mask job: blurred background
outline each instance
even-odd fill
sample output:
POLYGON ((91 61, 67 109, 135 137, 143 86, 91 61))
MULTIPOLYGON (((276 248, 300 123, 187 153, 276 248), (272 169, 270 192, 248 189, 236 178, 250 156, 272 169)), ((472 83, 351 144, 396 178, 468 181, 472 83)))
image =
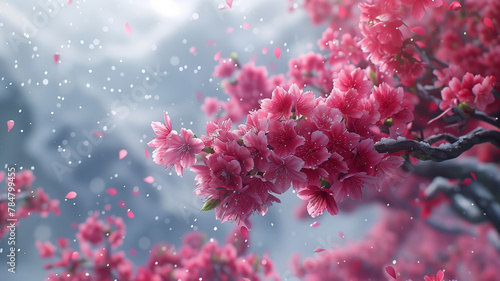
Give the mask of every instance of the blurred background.
MULTIPOLYGON (((203 97, 215 96, 222 100, 227 98, 220 87, 220 80, 211 77, 216 62, 213 57, 221 50, 221 57, 227 58, 234 51, 243 64, 251 60, 267 67, 270 74, 287 73, 289 59, 312 50, 317 51, 316 42, 326 26, 313 26, 304 10, 286 0, 274 1, 234 1, 231 9, 221 0, 78 1, 58 0, 15 1, 3 0, 0 4, 0 170, 16 164, 16 171, 32 170, 36 177, 34 187, 43 187, 50 197, 60 201, 61 216, 51 215, 43 220, 37 213, 19 222, 16 237, 19 250, 16 275, 6 273, 6 240, 0 242, 0 280, 42 280, 46 274, 34 241, 55 241, 60 237, 75 238, 74 224, 83 222, 93 211, 123 217, 127 226, 127 233, 121 248, 136 265, 145 264, 151 246, 162 240, 179 247, 183 234, 197 229, 222 242, 234 225, 215 220, 214 212, 199 212, 204 202, 192 193, 195 187, 194 174, 186 170, 182 179, 173 172, 153 163, 152 158, 145 158, 145 148, 152 156, 152 150, 145 145, 155 136, 150 125, 151 121, 163 121, 163 111, 168 111, 175 130, 185 126, 200 136, 207 120, 200 108, 203 97), (276 45, 283 50, 280 59, 275 57, 273 51, 276 45), (14 120, 15 124, 11 131, 7 132, 7 120, 14 120), (63 198, 71 191, 78 193, 75 199, 63 198), (114 187, 118 193, 113 197, 105 191, 114 187), (120 150, 127 150, 127 156, 119 160, 120 150), (127 209, 136 215, 132 219, 127 216, 127 209), (143 180, 150 176, 154 178, 153 184, 143 180), (136 249, 136 255, 128 254, 130 249, 136 249), (264 47, 269 49, 266 55, 261 51, 264 47), (111 208, 105 211, 107 203, 111 208)), ((250 233, 250 251, 260 254, 268 252, 283 280, 295 280, 289 269, 290 257, 297 252, 304 256, 312 256, 315 249, 339 246, 361 237, 363 231, 373 223, 378 213, 369 207, 352 214, 319 217, 320 227, 309 227, 314 220, 299 220, 293 214, 301 201, 291 191, 280 196, 282 203, 273 205, 264 217, 255 215, 252 220, 253 229, 250 233), (345 239, 340 238, 339 231, 345 235, 345 239)))

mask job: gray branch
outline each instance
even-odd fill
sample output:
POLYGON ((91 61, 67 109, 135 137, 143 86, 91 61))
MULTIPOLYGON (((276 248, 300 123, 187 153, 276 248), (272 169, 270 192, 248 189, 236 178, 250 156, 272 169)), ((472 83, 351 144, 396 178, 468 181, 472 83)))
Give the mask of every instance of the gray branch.
MULTIPOLYGON (((493 130, 486 130, 482 128, 478 128, 465 135, 460 137, 452 143, 445 144, 435 147, 426 142, 398 138, 397 140, 391 139, 383 139, 374 145, 375 150, 381 153, 393 153, 402 151, 406 151, 411 155, 423 160, 430 160, 440 162, 458 157, 464 152, 470 149, 475 145, 483 143, 491 143, 500 149, 500 132, 493 130)), ((440 138, 454 140, 448 136, 441 137, 439 136, 432 136, 429 138, 433 141, 440 138)))

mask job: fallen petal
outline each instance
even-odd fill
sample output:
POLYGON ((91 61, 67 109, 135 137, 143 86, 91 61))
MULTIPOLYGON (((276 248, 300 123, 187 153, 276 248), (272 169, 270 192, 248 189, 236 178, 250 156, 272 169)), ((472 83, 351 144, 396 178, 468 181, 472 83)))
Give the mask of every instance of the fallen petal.
POLYGON ((217 52, 214 56, 214 61, 218 61, 220 59, 221 55, 221 51, 217 52))
POLYGON ((12 129, 15 123, 13 120, 8 120, 10 121, 7 121, 8 132, 12 129))
POLYGON ((134 219, 134 215, 135 216, 133 212, 129 210, 127 210, 127 213, 128 217, 132 219, 133 217, 134 219))
POLYGON ((396 274, 395 269, 391 266, 387 266, 385 269, 388 274, 393 278, 396 280, 396 274))
POLYGON ((115 188, 111 187, 112 188, 108 188, 106 191, 107 193, 113 196, 117 194, 117 192, 115 188))
POLYGON ((77 195, 77 193, 73 191, 69 192, 65 197, 67 199, 72 199, 76 197, 77 195))
POLYGON ((125 30, 126 34, 130 35, 132 31, 130 26, 128 22, 126 22, 125 25, 125 30))
POLYGON ((492 29, 494 29, 493 23, 491 19, 487 17, 485 17, 483 23, 484 21, 484 24, 488 27, 492 29))
POLYGON ((281 54, 281 51, 279 47, 275 47, 274 53, 275 53, 276 58, 279 58, 281 54))
POLYGON ((119 156, 119 160, 120 160, 127 156, 128 153, 127 150, 123 149, 121 151, 120 149, 119 156))
POLYGON ((144 181, 151 184, 152 183, 154 182, 154 178, 151 176, 147 176, 149 177, 144 178, 144 181))

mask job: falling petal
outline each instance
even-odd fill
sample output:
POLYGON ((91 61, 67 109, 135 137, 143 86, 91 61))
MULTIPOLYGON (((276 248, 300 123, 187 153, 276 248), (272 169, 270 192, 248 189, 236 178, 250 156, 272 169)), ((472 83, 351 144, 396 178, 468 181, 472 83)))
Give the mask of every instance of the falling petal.
POLYGON ((310 226, 314 228, 320 225, 320 223, 316 221, 314 222, 310 225, 310 226))
POLYGON ((250 24, 248 23, 244 23, 243 25, 243 29, 247 30, 251 28, 250 24))
POLYGON ((426 33, 426 31, 424 27, 418 26, 416 26, 412 28, 409 27, 410 30, 419 35, 424 36, 426 33))
POLYGON ((203 96, 201 92, 199 90, 198 92, 197 90, 196 95, 197 100, 201 102, 202 100, 203 102, 203 96))
POLYGON ((123 149, 121 151, 120 149, 119 156, 119 160, 120 160, 126 157, 128 153, 127 150, 123 149))
POLYGON ((233 0, 226 0, 226 3, 230 9, 232 8, 233 0))
POLYGON ((321 248, 318 248, 316 249, 312 252, 317 253, 321 252, 325 251, 325 250, 321 248))
POLYGON ((12 120, 8 120, 10 121, 7 121, 8 133, 13 127, 15 122, 12 120))
POLYGON ((474 172, 472 172, 470 173, 474 180, 477 181, 477 180, 476 176, 474 172))
POLYGON ((449 11, 451 10, 456 11, 460 10, 461 6, 462 7, 460 3, 461 2, 455 1, 454 1, 449 5, 448 9, 449 11))
POLYGON ((244 238, 247 239, 248 239, 249 235, 249 231, 248 230, 245 226, 241 226, 240 231, 244 238))
POLYGON ((60 55, 58 54, 54 54, 53 58, 54 62, 54 64, 58 65, 56 64, 58 64, 60 59, 60 55))
POLYGON ((220 59, 221 55, 221 51, 217 52, 214 56, 214 61, 218 61, 220 59))
POLYGON ((473 181, 469 178, 467 178, 463 180, 461 184, 462 185, 470 185, 472 182, 473 181))
POLYGON ((133 217, 134 219, 134 213, 132 211, 128 210, 127 209, 127 213, 128 217, 132 219, 133 217))
POLYGON ((137 250, 134 248, 133 248, 129 250, 129 252, 131 256, 135 256, 137 254, 137 250))
POLYGON ((385 269, 388 274, 393 278, 396 280, 396 274, 395 269, 391 266, 387 266, 385 269))
POLYGON ((215 40, 207 40, 206 44, 208 48, 209 47, 214 46, 216 44, 215 40))
POLYGON ((275 47, 274 53, 275 53, 276 58, 279 58, 281 54, 281 49, 279 47, 275 47))
POLYGON ((72 4, 72 0, 68 0, 68 5, 71 5, 72 4))
POLYGON ((101 138, 105 136, 105 134, 97 130, 93 130, 93 135, 99 138, 101 138))
POLYGON ((484 19, 484 24, 488 27, 492 29, 494 29, 493 23, 490 18, 486 17, 484 19))
POLYGON ((104 210, 106 211, 110 211, 112 207, 111 204, 107 204, 104 206, 104 210))
POLYGON ((262 54, 266 55, 267 53, 267 47, 264 47, 262 50, 262 54))
POLYGON ((67 199, 72 199, 76 197, 77 195, 77 193, 73 191, 69 192, 65 197, 67 199))
POLYGON ((72 260, 74 261, 78 261, 80 258, 80 253, 75 251, 75 252, 72 253, 72 260))
POLYGON ((130 35, 132 31, 130 26, 128 22, 126 22, 125 25, 125 30, 126 34, 130 35))
POLYGON ((144 178, 144 180, 146 183, 150 183, 150 184, 154 182, 154 178, 151 176, 147 176, 149 177, 144 178))
POLYGON ((226 33, 230 34, 231 33, 235 30, 231 27, 229 27, 226 29, 226 33))
POLYGON ((196 47, 192 46, 193 47, 190 47, 189 51, 191 54, 196 55, 197 54, 197 50, 196 47))
POLYGON ((149 156, 149 150, 148 152, 147 148, 145 148, 145 157, 148 158, 149 158, 150 154, 149 156))
POLYGON ((126 205, 124 201, 122 200, 120 200, 118 204, 119 204, 120 207, 124 208, 126 205))
POLYGON ((117 194, 117 192, 115 188, 111 187, 112 188, 108 188, 106 191, 107 193, 113 196, 117 194))
POLYGON ((343 232, 339 232, 339 237, 341 238, 345 238, 345 236, 343 232))

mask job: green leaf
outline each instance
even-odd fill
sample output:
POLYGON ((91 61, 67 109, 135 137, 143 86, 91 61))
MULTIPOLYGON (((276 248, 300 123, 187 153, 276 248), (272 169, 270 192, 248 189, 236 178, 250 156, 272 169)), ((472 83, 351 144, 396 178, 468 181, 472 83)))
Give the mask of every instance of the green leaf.
POLYGON ((207 211, 211 210, 215 208, 220 204, 220 200, 218 199, 210 199, 212 200, 208 200, 201 209, 200 211, 203 212, 203 211, 207 211))

